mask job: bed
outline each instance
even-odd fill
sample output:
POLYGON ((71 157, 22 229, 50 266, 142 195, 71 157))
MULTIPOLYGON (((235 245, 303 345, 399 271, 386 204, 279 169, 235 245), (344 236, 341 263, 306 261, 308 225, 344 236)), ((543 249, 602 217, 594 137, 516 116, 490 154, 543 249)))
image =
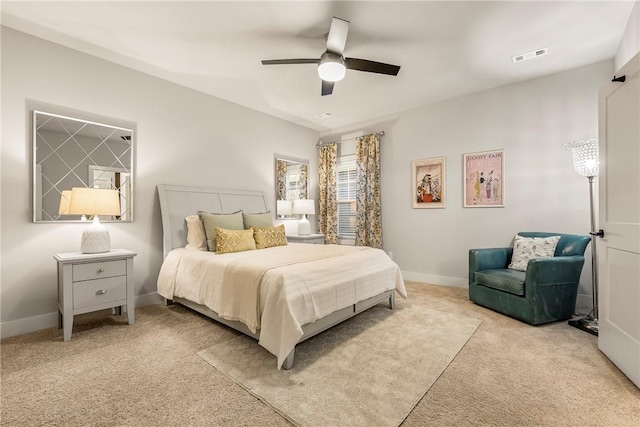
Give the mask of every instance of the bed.
POLYGON ((241 211, 248 213, 263 213, 268 211, 263 192, 166 185, 158 185, 158 192, 162 218, 164 259, 158 279, 158 292, 168 304, 179 303, 258 340, 259 344, 277 357, 277 368, 292 369, 297 344, 377 304, 387 303, 390 309, 394 308, 395 291, 406 298, 406 292, 400 269, 381 249, 336 245, 315 245, 296 243, 256 250, 222 254, 207 251, 186 249, 187 235, 185 217, 201 211, 216 213, 231 213, 241 211))

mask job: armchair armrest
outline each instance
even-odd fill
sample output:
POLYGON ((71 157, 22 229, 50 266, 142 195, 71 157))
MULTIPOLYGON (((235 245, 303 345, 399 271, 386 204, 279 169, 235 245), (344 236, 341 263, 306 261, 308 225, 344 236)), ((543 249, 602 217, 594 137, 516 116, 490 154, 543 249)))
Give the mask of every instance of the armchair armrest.
POLYGON ((469 275, 468 277, 470 285, 474 280, 474 273, 478 271, 494 269, 502 269, 507 268, 512 256, 513 248, 489 248, 485 249, 469 249, 469 275))
POLYGON ((577 255, 575 256, 561 256, 557 257, 532 259, 528 262, 525 280, 527 287, 532 288, 543 286, 570 284, 578 284, 584 263, 584 257, 577 255))

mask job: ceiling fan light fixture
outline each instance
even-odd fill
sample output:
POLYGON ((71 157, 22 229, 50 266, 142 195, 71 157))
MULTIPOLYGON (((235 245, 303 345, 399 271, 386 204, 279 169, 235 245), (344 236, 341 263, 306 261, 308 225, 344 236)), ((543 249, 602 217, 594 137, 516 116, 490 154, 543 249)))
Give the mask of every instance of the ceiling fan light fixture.
POLYGON ((341 80, 345 77, 346 69, 342 56, 330 52, 326 52, 321 56, 318 68, 318 74, 322 80, 330 82, 336 82, 341 80))

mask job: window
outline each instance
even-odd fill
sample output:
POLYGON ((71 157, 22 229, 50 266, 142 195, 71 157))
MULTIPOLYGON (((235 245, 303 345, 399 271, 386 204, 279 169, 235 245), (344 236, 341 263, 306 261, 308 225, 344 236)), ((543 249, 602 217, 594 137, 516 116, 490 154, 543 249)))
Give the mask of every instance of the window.
POLYGON ((351 155, 339 157, 337 163, 337 192, 338 240, 349 240, 354 242, 343 242, 346 243, 354 243, 356 236, 356 165, 355 156, 351 155))
POLYGON ((287 187, 287 196, 292 200, 301 198, 300 193, 302 184, 301 179, 301 167, 298 163, 287 167, 286 185, 287 187))

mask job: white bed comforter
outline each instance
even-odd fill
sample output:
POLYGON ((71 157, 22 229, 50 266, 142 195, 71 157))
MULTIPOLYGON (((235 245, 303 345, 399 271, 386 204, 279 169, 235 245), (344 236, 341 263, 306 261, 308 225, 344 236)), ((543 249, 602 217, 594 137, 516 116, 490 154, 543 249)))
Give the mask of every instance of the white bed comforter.
POLYGON ((394 289, 403 297, 407 296, 400 269, 382 250, 362 247, 331 245, 290 244, 283 246, 253 251, 224 254, 182 249, 175 249, 168 254, 161 268, 158 280, 158 293, 165 298, 181 297, 206 306, 225 319, 243 321, 253 333, 260 329, 259 344, 277 357, 278 369, 303 335, 302 325, 313 322, 331 313, 388 290, 394 289), (240 264, 246 271, 240 277, 249 278, 253 276, 259 281, 253 296, 252 285, 242 288, 233 283, 235 275, 230 275, 230 270, 237 270, 240 264))

